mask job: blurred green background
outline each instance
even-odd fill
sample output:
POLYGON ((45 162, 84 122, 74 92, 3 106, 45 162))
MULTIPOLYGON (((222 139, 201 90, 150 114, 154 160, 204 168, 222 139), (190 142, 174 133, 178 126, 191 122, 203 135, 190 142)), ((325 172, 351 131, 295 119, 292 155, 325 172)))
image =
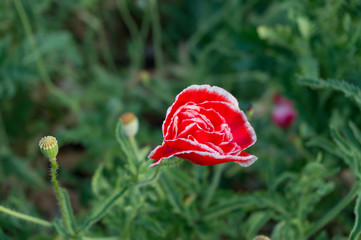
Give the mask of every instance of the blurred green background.
MULTIPOLYGON (((313 220, 321 219, 343 197, 354 182, 353 174, 342 160, 342 153, 333 154, 307 142, 317 137, 329 142, 329 123, 339 127, 351 119, 357 127, 361 122, 358 104, 346 97, 357 98, 361 76, 361 3, 357 0, 298 0, 243 1, 229 0, 163 0, 105 0, 53 1, 1 0, 0 8, 0 202, 11 208, 48 219, 58 216, 54 193, 48 181, 48 162, 40 155, 38 140, 45 135, 55 135, 60 145, 59 163, 60 167, 59 177, 61 184, 69 190, 75 213, 82 215, 90 208, 94 197, 91 185, 92 177, 100 163, 108 172, 108 180, 119 174, 112 164, 120 159, 119 149, 114 136, 114 129, 120 113, 134 112, 141 122, 137 140, 139 145, 154 147, 162 142, 161 126, 167 109, 181 90, 192 84, 210 84, 224 88, 237 98, 243 111, 252 103, 254 113, 250 121, 258 136, 258 142, 248 151, 260 159, 248 169, 227 163, 221 178, 213 205, 244 196, 250 206, 234 207, 224 215, 187 222, 176 214, 172 222, 162 215, 175 208, 165 195, 163 202, 154 200, 153 207, 159 208, 159 214, 149 215, 148 222, 157 219, 164 232, 157 236, 158 228, 132 239, 186 239, 251 239, 258 231, 277 239, 308 239, 298 231, 309 228, 313 220), (280 93, 293 101, 298 113, 297 120, 290 129, 284 130, 271 123, 272 95, 280 93), (331 89, 343 89, 342 84, 356 88, 353 96, 349 91, 347 96, 331 89), (286 172, 296 174, 284 183, 276 177, 286 172), (318 78, 335 80, 328 89, 318 78), (277 213, 278 204, 286 209, 277 213), (292 211, 302 207, 301 215, 292 211), (304 223, 294 224, 293 218, 304 223), (304 229, 296 224, 305 224, 304 229)), ((53 233, 39 227, 0 215, 0 239, 52 239, 53 233)), ((311 239, 345 239, 354 224, 352 203, 311 239)), ((200 168, 184 162, 178 169, 166 169, 169 178, 179 175, 186 179, 202 179, 204 186, 209 185, 217 171, 214 167, 200 168)), ((192 184, 173 179, 169 181, 178 186, 182 201, 188 202, 190 206, 202 196, 202 187, 191 188, 192 184)), ((111 219, 94 232, 101 233, 117 233, 116 226, 108 227, 111 219)), ((202 213, 200 205, 193 205, 195 213, 202 213)), ((133 233, 143 225, 134 224, 133 233)))

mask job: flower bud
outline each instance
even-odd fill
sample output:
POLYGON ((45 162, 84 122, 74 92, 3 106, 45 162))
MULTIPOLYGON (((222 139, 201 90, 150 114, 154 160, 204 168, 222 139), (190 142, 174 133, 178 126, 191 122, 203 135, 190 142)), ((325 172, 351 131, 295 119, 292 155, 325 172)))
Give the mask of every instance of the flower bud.
POLYGON ((50 160, 56 157, 58 153, 58 144, 56 138, 51 136, 45 136, 39 141, 39 145, 40 149, 44 156, 50 160))
POLYGON ((293 102, 292 101, 285 98, 279 94, 276 94, 273 99, 275 104, 274 108, 272 112, 272 120, 275 124, 284 129, 290 128, 295 120, 297 116, 297 112, 293 106, 293 102))
POLYGON ((122 121, 123 126, 122 130, 124 135, 130 138, 135 136, 138 130, 139 126, 139 122, 137 118, 134 114, 129 112, 130 113, 125 113, 120 116, 120 121, 122 121))
POLYGON ((259 235, 257 236, 252 240, 272 240, 268 237, 263 235, 259 235))

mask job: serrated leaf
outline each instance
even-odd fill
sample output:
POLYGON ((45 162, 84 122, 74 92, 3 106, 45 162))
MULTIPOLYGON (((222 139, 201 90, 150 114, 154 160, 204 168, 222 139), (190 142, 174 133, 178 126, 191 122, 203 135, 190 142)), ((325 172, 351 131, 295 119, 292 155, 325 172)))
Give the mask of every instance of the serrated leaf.
POLYGON ((305 85, 310 87, 319 88, 328 88, 342 92, 348 97, 352 99, 358 104, 361 106, 361 90, 359 87, 345 81, 344 81, 329 79, 326 80, 318 78, 298 77, 297 80, 299 84, 305 85))
POLYGON ((337 151, 337 147, 333 143, 326 139, 321 137, 317 137, 307 142, 307 146, 315 146, 319 147, 336 156, 340 158, 343 158, 344 156, 341 152, 337 151))

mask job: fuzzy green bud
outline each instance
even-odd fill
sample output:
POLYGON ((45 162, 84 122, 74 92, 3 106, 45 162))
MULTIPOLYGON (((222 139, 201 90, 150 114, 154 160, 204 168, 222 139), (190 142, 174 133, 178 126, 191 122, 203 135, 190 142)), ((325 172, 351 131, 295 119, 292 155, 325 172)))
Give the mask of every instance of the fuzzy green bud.
POLYGON ((121 115, 119 119, 122 121, 123 126, 122 130, 124 135, 130 138, 130 137, 134 137, 138 131, 139 126, 139 122, 136 116, 132 113, 125 113, 121 115))
POLYGON ((39 141, 39 145, 40 149, 44 156, 50 160, 56 157, 58 153, 58 144, 56 138, 51 136, 45 136, 39 141))

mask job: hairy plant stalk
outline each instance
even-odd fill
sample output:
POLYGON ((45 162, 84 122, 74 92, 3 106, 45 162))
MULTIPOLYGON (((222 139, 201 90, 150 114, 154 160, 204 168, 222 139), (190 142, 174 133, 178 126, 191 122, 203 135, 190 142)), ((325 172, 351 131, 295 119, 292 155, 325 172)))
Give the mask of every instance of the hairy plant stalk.
POLYGON ((61 194, 61 189, 58 183, 56 176, 56 172, 58 168, 58 165, 56 161, 56 158, 54 158, 50 160, 51 164, 51 177, 52 183, 53 183, 57 198, 61 213, 66 229, 70 232, 72 232, 70 224, 68 220, 69 218, 65 209, 64 199, 62 193, 61 194))
POLYGON ((53 226, 52 223, 38 218, 34 217, 21 213, 15 211, 7 208, 3 206, 0 206, 0 212, 2 212, 6 214, 23 220, 31 222, 37 224, 47 227, 51 227, 53 226))

